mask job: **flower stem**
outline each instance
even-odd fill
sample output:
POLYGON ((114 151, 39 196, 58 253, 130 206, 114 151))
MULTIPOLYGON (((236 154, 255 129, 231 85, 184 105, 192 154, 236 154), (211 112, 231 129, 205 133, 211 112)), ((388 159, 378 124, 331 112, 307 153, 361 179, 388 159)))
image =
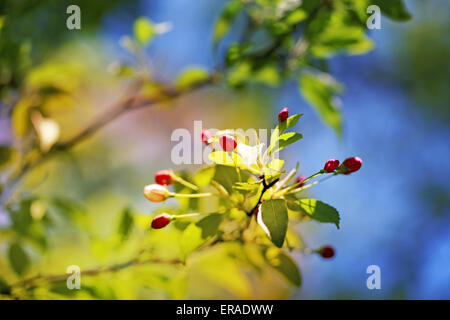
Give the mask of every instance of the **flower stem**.
POLYGON ((302 191, 311 187, 321 182, 323 182, 337 175, 339 173, 335 173, 333 174, 328 176, 309 184, 299 188, 292 190, 289 191, 283 190, 281 195, 288 194, 293 194, 302 191))
POLYGON ((174 219, 185 218, 195 217, 201 215, 200 213, 191 213, 189 214, 173 215, 171 216, 173 220, 174 219))
POLYGON ((171 176, 174 181, 179 183, 195 191, 198 191, 199 189, 198 187, 192 184, 178 176, 174 174, 171 174, 171 176))
POLYGON ((174 193, 176 194, 172 194, 172 196, 180 198, 196 198, 212 196, 212 194, 210 193, 204 193, 188 194, 174 193))

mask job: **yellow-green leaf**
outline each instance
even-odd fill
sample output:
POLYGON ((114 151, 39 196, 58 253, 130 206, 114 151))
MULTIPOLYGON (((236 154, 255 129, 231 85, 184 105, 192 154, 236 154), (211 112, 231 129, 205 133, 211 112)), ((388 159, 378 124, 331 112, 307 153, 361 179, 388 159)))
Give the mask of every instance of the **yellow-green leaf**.
POLYGON ((143 45, 147 45, 150 41, 155 35, 154 24, 148 18, 144 17, 141 17, 135 20, 133 29, 134 31, 134 35, 138 43, 142 44, 143 45))

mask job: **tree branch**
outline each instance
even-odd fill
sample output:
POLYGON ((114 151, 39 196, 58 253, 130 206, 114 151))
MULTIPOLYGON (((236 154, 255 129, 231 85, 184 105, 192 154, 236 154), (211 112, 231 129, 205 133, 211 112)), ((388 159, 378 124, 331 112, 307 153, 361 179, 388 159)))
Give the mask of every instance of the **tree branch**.
POLYGON ((217 82, 220 78, 219 74, 215 73, 204 81, 192 86, 189 90, 181 91, 168 86, 162 86, 160 92, 159 98, 155 99, 146 99, 141 97, 136 92, 125 98, 125 99, 98 116, 92 123, 78 133, 73 137, 66 141, 57 143, 46 153, 41 153, 37 159, 31 159, 25 162, 9 180, 6 184, 0 199, 3 202, 10 198, 14 191, 15 186, 21 181, 26 174, 38 166, 52 158, 57 153, 70 150, 70 149, 89 138, 112 121, 131 111, 152 106, 156 104, 172 100, 177 98, 184 94, 192 92, 198 89, 217 82))
MULTIPOLYGON (((117 264, 107 267, 103 268, 99 268, 89 269, 80 273, 81 276, 93 276, 101 274, 119 271, 133 266, 139 266, 149 264, 171 264, 175 265, 183 263, 179 259, 165 260, 157 258, 152 258, 144 260, 141 260, 137 257, 133 259, 124 263, 117 264)), ((71 274, 65 273, 66 274, 48 275, 37 275, 33 277, 23 280, 11 285, 12 288, 17 287, 23 287, 29 289, 38 286, 40 282, 45 282, 50 283, 62 281, 66 280, 71 274)))

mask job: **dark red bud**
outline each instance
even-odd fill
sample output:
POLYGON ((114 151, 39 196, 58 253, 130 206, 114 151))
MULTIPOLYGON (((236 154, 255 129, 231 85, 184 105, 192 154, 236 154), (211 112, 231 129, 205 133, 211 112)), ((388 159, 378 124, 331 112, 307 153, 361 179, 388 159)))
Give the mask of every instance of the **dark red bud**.
POLYGON ((171 220, 169 215, 164 213, 157 216, 152 220, 151 227, 154 229, 159 229, 163 228, 169 224, 171 220))
POLYGON ((347 158, 342 164, 342 173, 347 174, 358 171, 361 168, 362 164, 362 159, 358 157, 350 157, 352 158, 347 158))
POLYGON ((169 170, 160 170, 155 173, 155 182, 160 185, 170 185, 172 182, 171 176, 169 170))
POLYGON ((237 142, 235 138, 233 136, 227 135, 225 135, 220 138, 220 143, 223 150, 226 151, 230 152, 234 150, 237 146, 237 142))
POLYGON ((338 168, 339 164, 339 160, 331 159, 327 161, 324 166, 324 170, 329 173, 333 172, 334 171, 338 168))
POLYGON ((286 107, 282 109, 279 113, 278 118, 280 122, 283 122, 288 118, 289 114, 289 109, 286 107))
POLYGON ((322 257, 327 259, 331 258, 335 255, 335 251, 333 247, 329 246, 324 246, 320 248, 317 251, 322 257))

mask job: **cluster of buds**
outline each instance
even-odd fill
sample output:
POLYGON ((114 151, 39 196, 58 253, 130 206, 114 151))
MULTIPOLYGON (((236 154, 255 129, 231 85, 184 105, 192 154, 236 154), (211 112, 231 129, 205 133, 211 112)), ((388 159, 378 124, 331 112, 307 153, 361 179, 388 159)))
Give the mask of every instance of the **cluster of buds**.
MULTIPOLYGON (((172 193, 166 187, 175 183, 179 183, 197 192, 199 188, 176 175, 172 170, 165 169, 155 172, 155 184, 151 184, 144 187, 143 192, 144 196, 150 201, 155 202, 162 202, 171 197, 182 197, 195 198, 212 195, 209 193, 172 193)), ((324 174, 328 174, 333 173, 327 178, 340 174, 348 175, 359 170, 362 165, 362 160, 358 157, 351 157, 344 160, 341 165, 340 160, 334 159, 330 159, 326 161, 322 169, 316 173, 308 177, 301 175, 296 179, 294 184, 277 191, 275 188, 275 196, 282 197, 288 194, 292 194, 308 188, 324 179, 313 183, 305 184, 310 180, 324 174)), ((215 149, 220 146, 224 152, 232 152, 236 149, 238 144, 236 138, 231 135, 225 134, 218 137, 214 137, 209 130, 205 129, 201 131, 201 139, 205 145, 210 145, 215 149)), ((199 214, 197 213, 179 215, 170 215, 165 212, 154 217, 151 223, 152 229, 161 229, 167 226, 172 221, 176 219, 190 217, 199 214)), ((335 251, 333 247, 327 245, 312 251, 327 259, 334 257, 335 251)), ((257 219, 260 214, 260 206, 263 200, 261 195, 259 201, 253 209, 246 214, 250 216, 254 215, 257 219)), ((278 115, 279 124, 288 120, 289 114, 289 108, 283 108, 278 115)), ((263 177, 264 191, 272 186, 271 184, 267 185, 263 177)), ((289 181, 290 175, 284 180, 289 181)), ((279 187, 283 186, 282 182, 279 187)))
POLYGON ((330 173, 335 172, 345 174, 349 174, 357 171, 361 168, 362 164, 362 159, 359 157, 352 157, 345 159, 343 163, 339 165, 340 164, 339 160, 333 159, 328 160, 325 164, 323 170, 323 172, 330 173))

